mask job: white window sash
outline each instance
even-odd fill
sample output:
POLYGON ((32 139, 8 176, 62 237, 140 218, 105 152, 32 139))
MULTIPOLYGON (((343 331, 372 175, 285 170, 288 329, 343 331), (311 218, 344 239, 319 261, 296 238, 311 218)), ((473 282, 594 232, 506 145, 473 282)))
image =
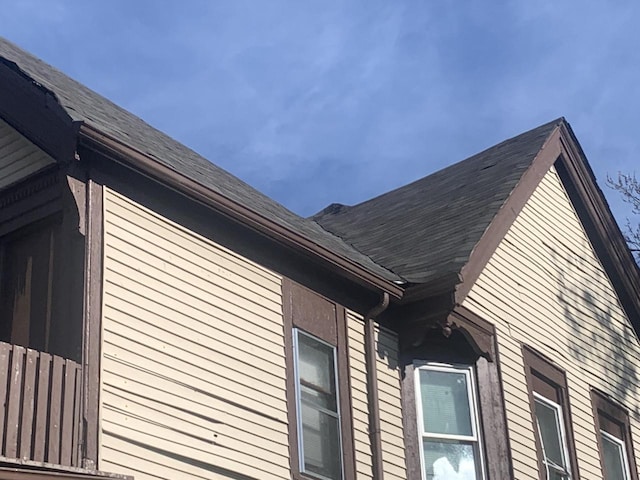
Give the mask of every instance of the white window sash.
POLYGON ((293 328, 294 377, 295 381, 296 411, 298 454, 299 468, 301 473, 323 480, 331 480, 326 477, 313 472, 307 471, 305 467, 303 437, 302 415, 301 410, 303 401, 302 400, 299 371, 299 354, 298 335, 303 335, 331 348, 333 353, 333 361, 336 402, 336 412, 312 405, 307 402, 303 402, 316 410, 325 413, 330 414, 338 419, 338 437, 340 457, 341 474, 341 478, 344 478, 344 463, 342 443, 342 430, 340 408, 340 397, 338 373, 337 358, 337 347, 326 342, 297 328, 293 328))
MULTIPOLYGON (((626 445, 625 441, 603 430, 600 430, 600 434, 606 439, 618 445, 620 449, 622 456, 623 468, 625 477, 621 480, 627 480, 631 479, 630 472, 629 462, 626 449, 626 445)), ((604 452, 601 453, 604 455, 604 452)))
POLYGON ((340 419, 340 417, 338 413, 334 411, 321 407, 318 406, 311 402, 303 400, 301 400, 301 403, 305 405, 314 410, 332 417, 335 418, 340 419))
POLYGON ((560 436, 561 452, 565 466, 563 467, 547 459, 545 448, 538 419, 536 415, 536 422, 540 444, 543 450, 543 462, 547 470, 547 478, 549 475, 549 468, 567 475, 570 480, 572 477, 571 466, 567 443, 564 426, 564 419, 562 406, 543 396, 534 391, 533 393, 534 399, 554 409, 556 412, 555 418, 556 428, 560 436))
POLYGON ((467 365, 456 365, 426 363, 422 364, 416 364, 415 383, 415 393, 420 392, 420 385, 419 370, 425 370, 449 373, 464 374, 467 380, 467 397, 470 408, 472 432, 472 436, 465 436, 446 434, 434 434, 424 431, 424 427, 421 402, 416 402, 419 407, 419 431, 423 436, 437 438, 464 439, 478 441, 478 431, 477 424, 478 420, 476 399, 475 396, 475 384, 474 375, 472 375, 471 367, 467 365))
POLYGON ((425 439, 442 440, 453 440, 458 441, 477 442, 479 437, 475 436, 471 436, 448 434, 440 434, 422 433, 422 437, 425 439))
POLYGON ((416 403, 418 430, 421 443, 419 446, 421 469, 421 477, 424 480, 425 463, 423 441, 429 441, 446 440, 465 442, 473 446, 477 463, 478 461, 480 475, 479 480, 483 480, 486 478, 485 471, 483 450, 479 426, 479 413, 476 390, 475 379, 472 366, 468 365, 436 363, 430 362, 422 362, 418 363, 414 363, 414 388, 416 403), (424 431, 424 423, 422 401, 420 394, 421 390, 419 370, 425 370, 449 373, 465 374, 467 381, 467 395, 469 406, 471 421, 472 435, 435 434, 424 431))

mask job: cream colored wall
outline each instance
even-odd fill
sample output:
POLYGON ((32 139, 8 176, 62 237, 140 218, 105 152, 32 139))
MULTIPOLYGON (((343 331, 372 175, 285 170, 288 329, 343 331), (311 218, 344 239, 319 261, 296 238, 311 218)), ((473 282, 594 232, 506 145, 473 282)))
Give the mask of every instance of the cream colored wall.
MULTIPOLYGON (((290 479, 281 286, 281 277, 219 245, 180 226, 113 191, 105 188, 105 237, 100 470, 133 474, 137 480, 164 479, 290 479)), ((378 365, 384 467, 387 480, 405 479, 399 371, 397 365, 397 337, 385 330, 376 332, 380 343, 378 365)), ((349 312, 349 349, 358 478, 371 478, 371 457, 368 433, 366 379, 364 356, 364 327, 361 315, 349 312)))
POLYGON ((50 164, 55 163, 52 158, 28 140, 7 123, 0 119, 0 189, 18 181, 50 164))
MULTIPOLYGON (((377 361, 381 424, 381 431, 383 468, 386 480, 406 480, 400 387, 400 375, 398 365, 398 343, 396 334, 386 329, 376 329, 376 343, 378 347, 377 361)), ((372 479, 371 450, 368 433, 368 412, 364 342, 364 323, 361 315, 348 311, 348 326, 352 396, 352 408, 353 412, 357 478, 363 480, 372 479)))
POLYGON ((472 289, 463 305, 496 324, 509 430, 516 479, 538 479, 534 436, 521 351, 522 344, 528 344, 552 359, 566 371, 570 398, 571 415, 581 480, 595 480, 601 478, 592 408, 589 394, 591 385, 611 395, 631 411, 634 439, 640 439, 640 372, 637 365, 640 354, 639 343, 618 301, 614 290, 595 253, 553 167, 547 174, 515 222, 472 289))
POLYGON ((100 470, 133 474, 137 480, 160 479, 245 479, 273 480, 290 478, 289 470, 284 348, 280 277, 271 272, 198 235, 183 228, 112 191, 105 190, 105 263, 100 470))

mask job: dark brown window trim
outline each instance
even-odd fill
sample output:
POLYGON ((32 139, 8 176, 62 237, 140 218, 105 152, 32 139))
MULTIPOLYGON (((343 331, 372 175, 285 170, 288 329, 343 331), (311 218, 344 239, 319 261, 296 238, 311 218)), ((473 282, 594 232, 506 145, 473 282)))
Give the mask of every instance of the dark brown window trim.
POLYGON ((418 430, 417 409, 414 376, 415 378, 415 372, 413 360, 410 356, 404 357, 400 358, 403 365, 401 371, 401 389, 403 420, 403 429, 405 440, 405 459, 407 480, 422 480, 422 471, 420 451, 420 439, 418 430))
POLYGON ((416 362, 426 361, 467 364, 475 366, 479 420, 482 432, 482 446, 485 462, 486 480, 502 480, 506 478, 513 478, 513 472, 505 409, 503 386, 500 369, 497 340, 494 325, 464 307, 458 307, 449 317, 448 322, 455 327, 447 339, 440 328, 434 330, 438 344, 437 349, 428 341, 415 348, 400 353, 402 372, 401 384, 402 390, 403 426, 405 438, 405 457, 408 480, 422 480, 422 471, 417 416, 417 401, 414 378, 416 362), (445 358, 443 348, 447 349, 445 358))
POLYGON ((563 419, 572 480, 579 480, 579 475, 569 400, 569 391, 565 372, 540 353, 528 346, 523 345, 522 350, 531 414, 532 427, 535 437, 536 448, 540 480, 546 480, 545 470, 538 430, 534 412, 534 392, 536 388, 548 388, 553 392, 536 392, 562 406, 563 419))
POLYGON ((633 445, 632 435, 628 412, 624 407, 616 403, 605 394, 597 390, 592 388, 590 394, 592 405, 602 472, 602 476, 604 479, 604 460, 602 455, 603 447, 601 439, 600 430, 608 431, 610 433, 624 441, 630 470, 631 480, 638 480, 638 474, 633 445), (618 433, 610 432, 607 424, 614 424, 622 434, 622 439, 618 433))
POLYGON ((347 321, 346 312, 343 307, 284 277, 282 282, 283 298, 285 360, 287 375, 286 379, 289 433, 289 451, 292 476, 293 480, 303 480, 315 478, 300 472, 298 444, 297 415, 295 389, 293 339, 293 329, 298 328, 336 346, 338 369, 338 382, 342 444, 344 480, 355 480, 355 449, 353 431, 349 374, 347 321))

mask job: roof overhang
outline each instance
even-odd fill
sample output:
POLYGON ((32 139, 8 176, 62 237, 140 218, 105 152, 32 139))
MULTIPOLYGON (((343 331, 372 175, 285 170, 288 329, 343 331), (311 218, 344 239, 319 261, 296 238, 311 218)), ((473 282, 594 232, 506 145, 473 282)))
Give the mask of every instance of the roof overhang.
POLYGON ((299 233, 209 188, 163 164, 155 158, 113 137, 85 122, 73 120, 54 93, 26 73, 13 61, 0 56, 0 116, 29 140, 59 162, 69 162, 74 160, 78 145, 83 144, 111 159, 181 193, 266 236, 289 248, 301 253, 317 264, 324 266, 330 271, 371 291, 388 293, 393 299, 400 299, 403 294, 403 288, 379 273, 373 271, 355 261, 334 252, 299 233))
POLYGON ((640 270, 608 205, 603 193, 597 185, 594 173, 586 161, 586 157, 570 126, 565 123, 561 126, 562 132, 560 139, 562 154, 556 167, 562 181, 603 267, 614 287, 622 305, 638 337, 640 337, 640 270))
POLYGON ((576 138, 567 122, 562 121, 549 136, 531 164, 487 228, 459 273, 447 274, 429 283, 410 285, 401 301, 404 305, 436 298, 441 304, 443 297, 449 304, 445 307, 441 306, 443 317, 461 305, 513 223, 550 168, 555 165, 559 175, 595 250, 620 299, 622 305, 636 332, 640 338, 640 271, 609 208, 604 195, 597 185, 596 179, 576 138))
POLYGON ((130 168, 183 194, 252 229, 257 232, 301 253, 313 260, 319 260, 330 270, 372 291, 385 292, 395 299, 400 299, 403 294, 403 288, 395 283, 372 272, 357 263, 339 255, 282 225, 273 221, 254 211, 162 164, 148 155, 119 141, 86 123, 82 123, 79 129, 79 143, 126 167, 130 168))
POLYGON ((58 101, 54 94, 21 71, 15 63, 0 57, 0 116, 14 128, 58 162, 71 161, 74 157, 77 137, 78 123, 73 121, 58 101))

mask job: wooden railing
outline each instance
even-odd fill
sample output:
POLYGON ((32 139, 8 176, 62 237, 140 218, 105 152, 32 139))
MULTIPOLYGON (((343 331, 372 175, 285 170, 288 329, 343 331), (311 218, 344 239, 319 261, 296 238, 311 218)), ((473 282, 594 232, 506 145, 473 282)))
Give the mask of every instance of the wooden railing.
POLYGON ((27 460, 69 466, 79 466, 80 413, 81 369, 77 363, 61 357, 18 346, 0 342, 0 457, 27 460))

